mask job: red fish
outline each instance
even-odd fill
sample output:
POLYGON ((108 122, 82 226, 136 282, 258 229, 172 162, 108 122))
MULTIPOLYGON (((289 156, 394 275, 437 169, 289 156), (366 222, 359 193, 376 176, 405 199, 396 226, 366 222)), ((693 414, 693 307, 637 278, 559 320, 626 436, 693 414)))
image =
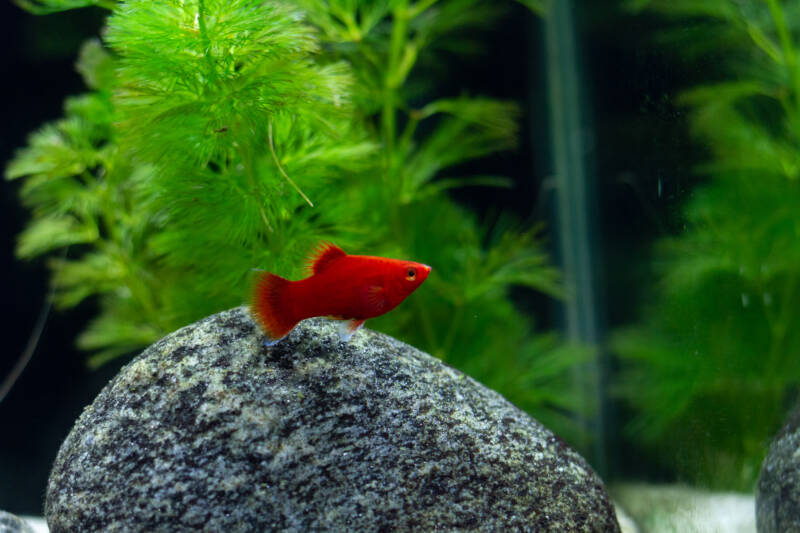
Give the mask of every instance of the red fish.
POLYGON ((319 316, 326 316, 345 321, 339 334, 345 342, 363 325, 366 319, 379 316, 393 309, 422 284, 430 273, 431 267, 420 263, 370 256, 349 255, 332 243, 323 243, 309 260, 311 276, 294 282, 268 272, 262 272, 256 280, 251 308, 253 314, 268 338, 266 344, 270 345, 283 338, 303 319, 319 316))

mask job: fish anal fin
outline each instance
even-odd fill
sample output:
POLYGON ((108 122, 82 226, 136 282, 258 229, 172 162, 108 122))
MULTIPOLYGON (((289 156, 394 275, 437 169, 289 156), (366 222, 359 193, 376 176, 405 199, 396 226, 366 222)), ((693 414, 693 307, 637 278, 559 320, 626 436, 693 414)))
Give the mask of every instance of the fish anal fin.
POLYGON ((328 242, 322 242, 310 256, 308 262, 308 269, 311 274, 317 274, 323 271, 333 263, 347 255, 343 250, 332 243, 328 242))
POLYGON ((339 335, 342 341, 345 342, 349 341, 353 334, 364 325, 365 319, 351 319, 343 322, 342 323, 339 329, 339 335))

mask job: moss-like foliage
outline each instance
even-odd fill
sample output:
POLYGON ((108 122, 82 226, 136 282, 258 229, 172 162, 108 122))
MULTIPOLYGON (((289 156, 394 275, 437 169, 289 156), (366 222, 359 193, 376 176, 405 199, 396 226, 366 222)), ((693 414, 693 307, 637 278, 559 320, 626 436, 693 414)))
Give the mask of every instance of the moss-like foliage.
POLYGON ((800 5, 795 2, 711 0, 648 1, 649 7, 675 19, 677 29, 659 36, 693 59, 696 52, 719 61, 724 77, 686 92, 680 97, 690 112, 694 135, 708 150, 708 159, 696 170, 702 181, 684 207, 685 231, 660 243, 658 293, 641 324, 617 335, 616 346, 625 363, 620 388, 638 414, 631 427, 632 434, 686 479, 721 488, 751 489, 769 442, 795 398, 800 379, 800 335, 795 325, 800 321, 800 60, 800 5))
MULTIPOLYGON (((99 297, 102 312, 77 339, 80 346, 91 351, 93 365, 139 348, 184 324, 247 301, 252 268, 263 268, 293 279, 302 276, 305 256, 322 239, 332 240, 350 252, 410 258, 433 265, 434 276, 398 309, 370 324, 449 361, 569 435, 569 413, 573 409, 566 369, 582 356, 550 336, 535 335, 529 318, 517 311, 508 299, 508 287, 521 284, 557 296, 558 276, 541 249, 536 231, 524 231, 508 218, 486 226, 447 196, 449 188, 469 186, 509 186, 509 179, 497 176, 463 176, 452 170, 465 162, 516 146, 516 104, 466 96, 436 95, 436 79, 418 74, 417 63, 441 61, 442 54, 474 49, 480 29, 496 19, 498 3, 481 0, 302 0, 282 2, 255 0, 129 0, 102 4, 111 9, 103 44, 95 40, 84 45, 78 66, 92 92, 67 101, 65 118, 41 129, 7 167, 8 179, 24 178, 23 197, 34 216, 17 250, 23 259, 50 254, 58 305, 66 309, 89 297, 99 297), (70 247, 66 259, 52 259, 54 251, 70 247)), ((98 3, 57 0, 23 4, 33 11, 46 12, 98 3)))

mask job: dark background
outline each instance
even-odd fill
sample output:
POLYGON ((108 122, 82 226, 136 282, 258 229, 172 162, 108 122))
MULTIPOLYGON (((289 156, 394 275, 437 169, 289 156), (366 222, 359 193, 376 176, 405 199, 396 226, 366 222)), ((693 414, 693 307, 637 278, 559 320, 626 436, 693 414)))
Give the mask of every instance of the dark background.
MULTIPOLYGON (((58 448, 77 416, 121 366, 121 360, 94 372, 89 371, 84 364, 85 356, 74 349, 74 339, 94 313, 92 302, 69 311, 51 313, 32 361, 0 406, 0 509, 19 514, 42 514, 47 475, 58 448)), ((73 66, 82 40, 97 34, 106 14, 101 9, 83 10, 37 17, 23 11, 10 2, 1 2, 0 7, 0 36, 4 52, 0 58, 1 98, 0 160, 4 166, 16 149, 24 145, 28 134, 46 122, 60 118, 65 97, 83 92, 86 88, 73 66)), ((23 351, 46 298, 48 277, 45 260, 25 262, 14 259, 16 237, 29 217, 18 200, 19 183, 0 180, 0 270, 2 274, 5 311, 1 324, 3 342, 0 351, 0 377, 5 378, 23 351)))
MULTIPOLYGON (((653 17, 623 13, 614 2, 576 1, 575 16, 578 29, 589 146, 589 177, 595 180, 599 216, 594 228, 601 267, 597 272, 604 299, 600 313, 610 329, 634 320, 650 286, 649 256, 652 240, 680 228, 679 207, 691 188, 690 171, 699 154, 689 141, 684 116, 674 103, 673 95, 705 73, 706 66, 690 65, 661 49, 652 38, 661 24, 653 17)), ((439 89, 442 95, 477 94, 517 100, 524 108, 520 149, 473 164, 473 171, 512 176, 517 184, 514 190, 464 190, 454 193, 458 200, 475 209, 488 221, 498 209, 514 212, 524 225, 552 218, 553 197, 546 179, 551 172, 542 23, 517 4, 485 37, 485 51, 480 57, 448 59, 448 77, 439 89)), ((92 373, 85 368, 85 356, 73 348, 74 339, 94 313, 92 301, 72 310, 51 313, 33 359, 0 407, 0 509, 20 514, 41 514, 47 475, 59 445, 80 412, 128 358, 122 358, 92 373)), ((64 97, 86 90, 73 66, 82 40, 97 35, 107 12, 96 8, 43 16, 30 15, 8 2, 0 5, 2 104, 0 159, 4 164, 34 129, 61 116, 64 97)), ((6 376, 23 351, 46 298, 48 279, 45 261, 20 262, 13 255, 15 239, 29 217, 17 198, 18 182, 0 181, 0 268, 3 276, 6 311, 2 323, 4 342, 0 357, 0 377, 6 376)), ((621 435, 619 420, 625 420, 624 408, 613 403, 606 428, 611 480, 620 477, 668 478, 643 461, 620 461, 633 453, 621 435)), ((559 305, 530 291, 517 291, 513 297, 541 329, 560 327, 559 305)), ((559 242, 549 222, 544 233, 551 249, 559 242)))

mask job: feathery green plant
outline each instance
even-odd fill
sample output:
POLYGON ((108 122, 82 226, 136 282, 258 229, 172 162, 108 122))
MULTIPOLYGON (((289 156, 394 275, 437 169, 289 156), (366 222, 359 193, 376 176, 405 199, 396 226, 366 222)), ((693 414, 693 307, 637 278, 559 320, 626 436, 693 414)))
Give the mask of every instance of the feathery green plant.
MULTIPOLYGON (((688 54, 716 52, 725 78, 685 92, 680 99, 690 110, 694 135, 709 149, 708 160, 696 170, 703 180, 685 207, 686 231, 661 243, 659 297, 650 308, 643 323, 619 334, 615 342, 626 368, 620 388, 639 414, 630 429, 683 476, 697 482, 719 488, 751 489, 770 439, 778 429, 800 386, 800 335, 793 326, 800 321, 800 180, 800 3, 769 1, 696 0, 664 1, 646 2, 650 8, 675 18, 682 28, 703 27, 705 31, 689 33, 688 54)), ((682 46, 678 33, 667 32, 667 39, 682 46)))
MULTIPOLYGON (((23 197, 35 218, 20 240, 19 255, 28 259, 71 245, 67 260, 52 260, 58 304, 67 308, 90 296, 100 296, 102 312, 77 341, 92 353, 93 365, 138 348, 191 321, 246 300, 251 268, 264 268, 290 278, 300 277, 305 256, 320 239, 332 240, 348 251, 411 258, 433 265, 436 273, 400 308, 370 324, 417 345, 476 377, 567 435, 576 430, 565 413, 577 408, 569 394, 567 369, 583 352, 563 346, 553 335, 535 335, 528 318, 514 308, 507 295, 510 285, 521 285, 559 295, 558 276, 541 249, 536 231, 521 232, 510 218, 484 225, 445 194, 448 189, 466 186, 509 186, 506 177, 461 175, 450 170, 462 163, 516 146, 516 104, 463 95, 436 99, 428 76, 415 76, 419 61, 436 61, 441 50, 463 51, 474 33, 499 15, 497 3, 485 0, 308 0, 273 2, 255 0, 128 0, 112 6, 104 46, 94 40, 84 47, 78 67, 93 92, 67 101, 66 118, 38 131, 7 169, 7 178, 25 178, 23 197)), ((78 1, 39 0, 34 11, 43 12, 78 6, 78 1)))

